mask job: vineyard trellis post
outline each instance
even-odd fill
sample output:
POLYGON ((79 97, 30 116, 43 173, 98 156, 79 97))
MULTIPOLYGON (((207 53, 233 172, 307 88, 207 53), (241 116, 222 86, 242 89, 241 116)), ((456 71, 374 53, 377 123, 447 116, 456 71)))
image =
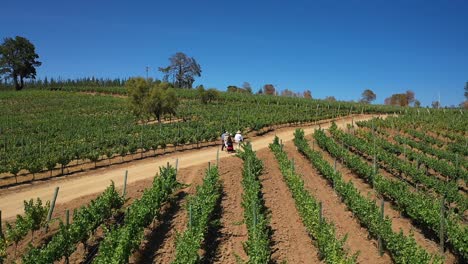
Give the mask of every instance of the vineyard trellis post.
MULTIPOLYGON (((382 256, 383 254, 383 244, 382 240, 380 236, 378 236, 378 245, 379 255, 382 256)), ((382 222, 384 219, 384 200, 382 197, 381 201, 381 205, 380 216, 382 222)))
POLYGON ((240 124, 240 109, 238 106, 237 113, 237 126, 239 130, 240 124))
POLYGON ((219 148, 217 148, 216 163, 217 166, 219 166, 219 148))
POLYGON ((321 225, 323 222, 323 205, 321 201, 319 203, 319 224, 321 225))
POLYGON ((66 216, 65 214, 66 218, 65 221, 67 229, 70 223, 70 212, 68 208, 66 211, 66 216))
POLYGON ((3 239, 4 238, 2 226, 2 212, 0 209, 0 239, 3 239))
POLYGON ((49 210, 46 221, 45 231, 48 232, 48 225, 51 219, 52 215, 55 205, 59 190, 59 187, 56 187, 54 193, 54 194, 49 210))
POLYGON ((440 215, 440 222, 439 235, 440 249, 440 253, 443 254, 444 254, 444 244, 445 240, 444 229, 445 216, 444 218, 445 210, 445 196, 441 198, 440 215))
POLYGON ((177 175, 178 169, 178 165, 179 161, 177 157, 176 159, 175 164, 176 175, 177 175))
POLYGON ((190 204, 189 207, 189 228, 192 228, 192 204, 190 204))
POLYGON ((126 192, 127 182, 128 174, 128 170, 126 170, 124 176, 124 182, 122 194, 122 197, 125 198, 126 192))
MULTIPOLYGON (((68 239, 66 243, 67 243, 67 247, 64 253, 65 253, 65 263, 68 264, 69 264, 69 257, 70 253, 69 252, 69 248, 68 244, 70 241, 68 236, 68 239)), ((67 209, 66 212, 66 216, 65 225, 67 230, 68 230, 70 222, 70 218, 69 209, 67 209)))

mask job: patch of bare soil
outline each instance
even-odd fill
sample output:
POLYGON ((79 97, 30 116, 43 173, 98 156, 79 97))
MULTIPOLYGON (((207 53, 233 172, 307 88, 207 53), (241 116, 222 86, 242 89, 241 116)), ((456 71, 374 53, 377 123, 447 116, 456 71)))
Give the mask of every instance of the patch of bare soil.
POLYGON ((222 182, 222 186, 224 194, 221 203, 221 208, 222 212, 220 221, 221 227, 219 231, 219 245, 212 263, 237 263, 237 258, 247 260, 248 258, 243 248, 243 243, 248 240, 248 235, 246 226, 243 222, 244 216, 244 212, 241 204, 242 200, 243 187, 242 186, 242 169, 243 163, 241 159, 236 157, 230 157, 221 159, 219 169, 220 177, 222 182))
POLYGON ((369 239, 370 235, 366 228, 362 227, 357 219, 341 200, 325 178, 323 178, 317 170, 313 168, 309 161, 300 154, 292 142, 288 142, 284 148, 290 158, 294 158, 296 171, 303 176, 305 186, 317 200, 321 201, 323 206, 323 214, 326 219, 334 223, 336 228, 336 234, 341 238, 347 235, 346 247, 352 255, 359 251, 358 260, 359 263, 392 263, 390 256, 386 253, 381 257, 378 252, 377 240, 373 239, 369 239))
MULTIPOLYGON (((392 203, 384 200, 384 214, 392 220, 392 228, 394 232, 400 232, 401 229, 406 236, 412 233, 416 242, 429 253, 434 254, 438 254, 439 252, 438 244, 426 237, 424 231, 423 231, 412 223, 411 219, 403 216, 398 210, 394 209, 392 203)), ((377 192, 361 178, 354 173, 338 160, 337 161, 337 169, 342 174, 344 181, 352 181, 355 187, 359 190, 361 194, 367 194, 370 198, 375 200, 379 207, 381 198, 377 192)), ((331 164, 333 164, 335 159, 327 152, 319 148, 315 142, 315 149, 322 153, 322 156, 331 164)), ((456 258, 451 252, 447 251, 445 253, 445 263, 457 263, 456 258)), ((385 177, 394 179, 393 175, 390 174, 380 168, 379 173, 385 177)), ((312 147, 313 141, 312 136, 308 136, 309 143, 312 147)), ((370 164, 370 162, 364 159, 366 161, 370 164)))
POLYGON ((262 192, 266 207, 270 210, 271 214, 270 224, 272 231, 272 259, 274 263, 322 263, 318 257, 318 251, 305 228, 297 211, 294 200, 286 184, 280 171, 278 163, 269 149, 263 149, 257 152, 258 158, 262 160, 264 164, 264 172, 260 177, 263 187, 262 192))

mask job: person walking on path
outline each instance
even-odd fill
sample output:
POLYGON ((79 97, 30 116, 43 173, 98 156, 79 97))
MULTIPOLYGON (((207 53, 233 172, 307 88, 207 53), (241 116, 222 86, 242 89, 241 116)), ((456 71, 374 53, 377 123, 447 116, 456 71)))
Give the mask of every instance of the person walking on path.
POLYGON ((234 138, 234 140, 237 144, 237 148, 240 149, 240 145, 243 140, 243 138, 241 134, 241 132, 242 131, 238 130, 235 135, 234 138))
POLYGON ((225 146, 226 146, 226 141, 229 134, 228 131, 226 131, 221 135, 221 139, 222 143, 221 141, 222 146, 221 151, 223 151, 225 146))

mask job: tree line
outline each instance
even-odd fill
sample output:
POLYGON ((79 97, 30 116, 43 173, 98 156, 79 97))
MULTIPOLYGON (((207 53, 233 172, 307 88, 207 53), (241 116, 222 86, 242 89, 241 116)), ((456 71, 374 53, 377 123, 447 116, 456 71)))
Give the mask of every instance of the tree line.
MULTIPOLYGON (((13 86, 16 90, 22 90, 26 84, 33 88, 53 88, 80 86, 91 86, 108 87, 125 86, 128 80, 119 78, 111 79, 96 78, 58 79, 48 78, 46 77, 42 80, 36 78, 36 68, 42 65, 35 50, 35 46, 27 39, 18 35, 15 38, 5 38, 3 42, 0 46, 0 78, 0 88, 4 88, 13 86)), ((192 89, 196 78, 201 76, 202 68, 195 58, 189 56, 182 52, 177 52, 169 58, 169 65, 157 68, 163 75, 162 80, 158 82, 163 84, 169 88, 173 88, 192 89)), ((385 99, 383 104, 390 105, 420 107, 421 103, 416 99, 413 91, 409 90, 404 93, 395 93, 385 99)), ((302 92, 295 92, 286 88, 279 93, 273 84, 266 84, 256 92, 257 94, 272 95, 290 97, 295 97, 312 98, 312 94, 310 90, 306 90, 302 92)), ((227 92, 253 94, 252 87, 248 82, 244 82, 241 87, 230 85, 227 88, 227 92)), ((216 93, 213 88, 205 91, 203 86, 200 85, 195 88, 199 89, 200 97, 203 98, 205 103, 215 99, 216 93)), ((359 102, 369 104, 376 100, 377 96, 371 89, 365 89, 361 95, 359 102)), ((460 104, 460 107, 468 108, 468 82, 466 82, 464 89, 465 101, 460 104)), ((440 101, 434 101, 431 106, 435 108, 440 108, 440 101)), ((324 100, 331 101, 336 101, 336 97, 328 96, 324 100)))

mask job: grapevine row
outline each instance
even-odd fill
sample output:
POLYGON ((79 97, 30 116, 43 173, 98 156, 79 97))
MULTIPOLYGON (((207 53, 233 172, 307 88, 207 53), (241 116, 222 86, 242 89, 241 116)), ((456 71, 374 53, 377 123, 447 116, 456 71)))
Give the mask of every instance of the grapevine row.
POLYGON ((179 185, 176 179, 176 169, 169 165, 166 167, 161 167, 159 174, 155 176, 152 186, 145 190, 141 198, 135 201, 128 207, 123 223, 120 227, 113 229, 106 232, 104 240, 102 241, 97 255, 93 263, 109 264, 128 263, 129 258, 133 251, 139 247, 143 238, 145 228, 159 216, 160 210, 163 204, 168 201, 169 197, 179 185))
MULTIPOLYGON (((441 200, 429 196, 421 192, 414 191, 404 182, 387 179, 376 172, 373 167, 365 162, 358 156, 350 152, 337 144, 332 139, 327 137, 323 131, 316 131, 314 137, 320 146, 334 157, 342 159, 348 167, 360 177, 364 178, 367 182, 373 186, 378 193, 392 201, 401 210, 418 223, 432 230, 436 235, 440 230, 440 219, 445 216, 441 214, 441 200)), ((444 221, 444 225, 447 230, 447 239, 457 253, 464 258, 468 257, 468 229, 459 222, 456 215, 450 214, 444 221)))
POLYGON ((242 174, 243 176, 242 183, 243 189, 242 202, 242 206, 244 209, 244 221, 247 226, 248 234, 248 239, 245 244, 246 252, 249 258, 248 263, 270 263, 271 252, 269 234, 270 230, 269 225, 269 221, 267 217, 267 210, 264 204, 261 190, 262 186, 258 177, 263 173, 263 164, 261 160, 257 158, 255 153, 252 149, 252 145, 248 143, 242 146, 242 150, 237 154, 244 162, 242 174))
POLYGON ((309 234, 316 240, 320 254, 326 263, 356 263, 356 255, 350 258, 347 253, 343 248, 346 238, 341 239, 341 240, 336 237, 334 224, 326 221, 321 215, 319 202, 304 188, 304 184, 300 174, 295 172, 293 161, 289 160, 287 154, 283 150, 280 144, 277 136, 274 140, 270 147, 278 162, 281 172, 290 190, 295 201, 296 207, 309 234))
POLYGON ((31 248, 22 258, 23 264, 33 263, 42 264, 48 264, 60 260, 64 255, 67 259, 76 248, 76 244, 80 242, 84 244, 90 236, 103 221, 109 218, 112 214, 114 210, 120 208, 123 204, 123 198, 117 192, 113 183, 98 197, 94 200, 86 207, 82 207, 74 211, 73 218, 73 223, 67 226, 61 222, 59 231, 54 235, 49 243, 39 248, 31 248))
MULTIPOLYGON (((359 220, 363 226, 367 227, 370 234, 376 238, 380 237, 384 245, 388 250, 396 263, 430 263, 432 258, 424 249, 420 248, 412 237, 405 236, 402 232, 398 233, 393 232, 391 220, 388 217, 382 218, 381 212, 374 201, 360 194, 351 181, 346 183, 343 179, 341 173, 335 170, 328 162, 324 160, 320 153, 311 149, 304 137, 304 132, 296 129, 294 141, 296 146, 301 153, 307 157, 310 161, 320 172, 323 176, 329 180, 334 187, 335 191, 341 196, 344 202, 353 213, 359 220)), ((316 131, 316 134, 319 135, 320 131, 316 131)), ((439 262, 436 258, 433 262, 439 262)))
POLYGON ((397 172, 401 175, 402 173, 411 178, 414 182, 422 185, 435 191, 439 194, 446 197, 448 202, 456 202, 460 208, 464 208, 467 199, 458 192, 458 185, 454 182, 445 182, 434 177, 426 175, 424 171, 413 166, 410 162, 404 161, 393 155, 388 153, 379 146, 375 146, 375 148, 368 142, 337 129, 336 130, 336 125, 330 128, 330 131, 334 138, 335 138, 347 145, 354 148, 362 154, 375 155, 378 160, 387 170, 397 172))
POLYGON ((188 222, 187 230, 176 239, 176 255, 173 263, 186 264, 191 264, 198 263, 201 259, 199 252, 208 230, 215 208, 217 205, 221 196, 222 188, 219 179, 219 174, 217 166, 212 166, 207 169, 202 185, 197 187, 195 195, 188 198, 187 208, 189 221, 188 222))
MULTIPOLYGON (((465 181, 468 179, 468 172, 445 161, 431 157, 419 152, 413 151, 402 146, 401 145, 393 144, 384 139, 380 137, 375 137, 376 144, 386 150, 397 155, 404 154, 411 161, 417 161, 418 165, 423 164, 427 167, 432 169, 453 180, 462 179, 465 181)), ((416 144, 420 147, 425 144, 416 142, 398 135, 393 138, 401 144, 405 144, 412 147, 416 144)), ((362 135, 369 141, 373 140, 373 135, 369 132, 361 132, 360 134, 362 135)))

